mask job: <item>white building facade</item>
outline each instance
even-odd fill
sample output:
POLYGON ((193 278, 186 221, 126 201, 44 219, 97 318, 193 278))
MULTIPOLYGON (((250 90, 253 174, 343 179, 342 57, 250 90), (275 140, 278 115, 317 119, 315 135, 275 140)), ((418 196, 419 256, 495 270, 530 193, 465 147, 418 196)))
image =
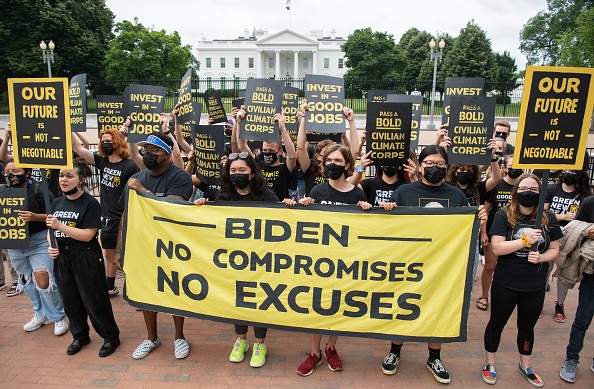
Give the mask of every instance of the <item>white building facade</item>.
MULTIPOLYGON (((210 41, 203 38, 197 45, 200 68, 198 72, 200 79, 216 89, 221 79, 227 88, 244 89, 245 81, 239 85, 233 85, 235 79, 260 78, 291 79, 301 79, 307 74, 316 74, 342 77, 347 69, 344 64, 344 54, 340 46, 346 42, 345 38, 337 37, 334 30, 327 36, 323 36, 323 31, 317 30, 305 35, 287 29, 270 36, 266 30, 254 30, 251 34, 246 29, 243 36, 236 39, 227 40, 215 39, 210 41)), ((205 84, 201 82, 201 90, 205 84)))

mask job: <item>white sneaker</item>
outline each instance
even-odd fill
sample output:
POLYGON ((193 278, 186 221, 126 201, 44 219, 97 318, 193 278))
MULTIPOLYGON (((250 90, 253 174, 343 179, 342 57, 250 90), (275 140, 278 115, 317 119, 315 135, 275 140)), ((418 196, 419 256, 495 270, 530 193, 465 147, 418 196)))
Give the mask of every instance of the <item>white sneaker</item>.
POLYGON ((41 327, 43 325, 51 323, 48 319, 38 314, 39 313, 34 313, 33 318, 27 323, 23 326, 23 329, 28 332, 34 331, 41 327))
POLYGON ((133 358, 136 359, 141 359, 145 357, 154 349, 160 345, 160 338, 157 337, 156 341, 154 342, 153 342, 148 339, 144 340, 136 349, 133 353, 133 358))
POLYGON ((64 334, 68 331, 69 327, 68 319, 65 315, 61 320, 55 322, 54 334, 57 336, 60 336, 64 334))

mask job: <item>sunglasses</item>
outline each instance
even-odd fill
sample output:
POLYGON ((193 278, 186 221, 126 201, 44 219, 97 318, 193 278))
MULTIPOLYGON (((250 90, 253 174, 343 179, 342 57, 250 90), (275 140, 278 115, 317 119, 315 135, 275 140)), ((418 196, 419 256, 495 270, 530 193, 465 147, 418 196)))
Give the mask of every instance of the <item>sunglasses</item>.
POLYGON ((248 152, 242 152, 238 153, 230 153, 228 159, 231 160, 231 161, 239 158, 240 159, 247 159, 249 155, 248 152))

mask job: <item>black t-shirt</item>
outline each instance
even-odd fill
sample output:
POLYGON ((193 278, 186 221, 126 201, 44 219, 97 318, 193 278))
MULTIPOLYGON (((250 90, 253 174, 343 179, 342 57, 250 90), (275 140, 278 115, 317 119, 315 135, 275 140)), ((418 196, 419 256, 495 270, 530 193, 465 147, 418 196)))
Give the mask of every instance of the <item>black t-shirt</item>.
POLYGON ((514 146, 508 143, 507 142, 504 150, 503 155, 510 155, 514 154, 514 146))
POLYGON ((286 163, 282 163, 277 166, 270 166, 259 161, 258 165, 259 165, 266 180, 269 189, 273 190, 279 199, 289 198, 289 189, 293 180, 293 174, 289 170, 286 163))
MULTIPOLYGON (((529 263, 527 259, 530 249, 525 247, 520 250, 506 255, 499 255, 497 261, 492 281, 513 290, 527 292, 536 291, 545 288, 549 265, 547 262, 538 264, 529 263)), ((520 220, 518 225, 514 226, 510 225, 503 210, 500 210, 496 215, 490 233, 491 235, 504 236, 507 241, 515 240, 520 238, 534 228, 535 222, 530 220, 530 216, 526 216, 520 220)), ((538 244, 538 253, 544 253, 549 247, 551 241, 555 241, 560 239, 564 236, 553 212, 546 211, 549 221, 549 230, 542 230, 542 236, 541 240, 538 244)))
MULTIPOLYGON (((560 214, 566 214, 572 212, 578 212, 583 197, 576 191, 568 193, 563 190, 561 182, 559 184, 547 188, 547 193, 545 203, 549 203, 550 205, 549 209, 557 215, 560 214)), ((559 221, 560 226, 566 226, 570 221, 559 221)))
MULTIPOLYGON (((28 211, 38 214, 47 214, 45 204, 44 195, 41 187, 39 183, 34 182, 28 185, 27 186, 28 211)), ((44 222, 33 221, 29 223, 29 234, 37 233, 46 229, 46 223, 44 222)), ((55 198, 53 194, 50 190, 49 194, 50 204, 55 198)))
MULTIPOLYGON (((548 183, 547 182, 548 187, 555 186, 559 181, 559 176, 560 170, 553 172, 549 172, 549 176, 548 183)), ((542 182, 543 175, 543 171, 542 169, 538 169, 533 171, 534 174, 539 177, 542 182)))
POLYGON ((97 154, 94 154, 94 163, 100 173, 100 202, 102 210, 102 217, 109 219, 120 219, 122 209, 117 208, 112 205, 118 202, 129 178, 141 170, 131 159, 124 159, 116 163, 111 163, 108 158, 104 158, 97 154))
MULTIPOLYGON (((81 229, 92 228, 101 228, 101 208, 98 201, 92 196, 84 192, 81 196, 74 200, 69 199, 64 195, 57 198, 52 202, 52 214, 62 223, 72 227, 81 229)), ((84 242, 76 240, 68 236, 61 231, 55 230, 54 232, 58 245, 81 245, 98 246, 97 232, 91 242, 84 242)))
POLYGON ((395 190, 392 195, 390 200, 400 206, 427 207, 451 207, 468 206, 467 199, 462 190, 450 184, 444 183, 438 186, 430 186, 425 184, 421 181, 417 181, 408 185, 402 186, 395 190))
MULTIPOLYGON (((274 191, 267 187, 264 188, 263 199, 259 201, 269 202, 279 202, 279 198, 277 196, 274 191)), ((235 198, 231 201, 258 201, 254 198, 253 193, 249 193, 245 195, 238 194, 237 192, 235 198)), ((216 196, 215 201, 223 201, 220 196, 220 192, 218 192, 216 196)))
POLYGON ((329 180, 328 178, 322 175, 316 175, 315 169, 314 160, 310 158, 310 165, 308 169, 304 174, 305 190, 305 197, 312 197, 310 194, 311 190, 316 186, 322 183, 328 182, 329 180))
MULTIPOLYGON (((62 193, 59 186, 59 177, 60 169, 46 169, 46 176, 48 183, 48 187, 55 198, 60 197, 62 193)), ((31 177, 33 180, 39 183, 42 183, 41 168, 33 168, 32 170, 31 177)))
POLYGON ((331 186, 329 182, 325 182, 315 186, 308 195, 315 200, 315 203, 323 204, 346 205, 355 205, 360 201, 367 201, 365 194, 361 189, 355 186, 348 192, 342 192, 335 189, 331 186))
POLYGON ((503 178, 490 193, 489 191, 489 198, 486 200, 492 205, 489 212, 488 219, 486 229, 487 232, 490 231, 494 218, 497 213, 497 211, 507 205, 511 200, 511 195, 514 185, 507 183, 503 178))
POLYGON ((577 213, 575 219, 576 220, 584 221, 590 223, 594 223, 594 196, 589 196, 583 200, 577 213))
POLYGON ((394 190, 403 185, 409 183, 409 181, 399 179, 395 183, 391 184, 386 183, 381 177, 375 178, 367 178, 363 180, 359 183, 361 186, 368 200, 368 202, 377 207, 381 203, 385 203, 390 201, 391 196, 394 190))

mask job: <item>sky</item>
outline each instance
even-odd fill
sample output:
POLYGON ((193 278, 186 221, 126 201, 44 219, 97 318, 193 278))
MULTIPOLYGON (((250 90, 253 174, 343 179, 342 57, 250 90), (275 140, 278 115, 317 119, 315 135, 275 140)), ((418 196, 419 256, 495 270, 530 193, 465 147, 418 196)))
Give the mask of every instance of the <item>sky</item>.
POLYGON ((483 29, 491 41, 493 50, 497 52, 508 50, 515 59, 519 70, 524 70, 527 58, 519 51, 519 34, 524 24, 540 11, 546 9, 546 0, 503 0, 493 1, 471 0, 422 0, 404 1, 372 0, 364 1, 342 0, 291 0, 291 11, 286 10, 286 0, 169 0, 165 1, 149 0, 106 0, 106 5, 116 14, 115 21, 132 20, 136 17, 146 27, 169 32, 178 31, 182 39, 182 43, 194 46, 204 36, 207 40, 218 39, 233 39, 243 35, 243 30, 267 29, 270 35, 288 28, 298 33, 305 34, 313 30, 323 30, 326 37, 333 28, 339 36, 346 38, 356 29, 369 27, 375 31, 384 31, 393 35, 397 42, 403 33, 410 28, 415 27, 436 35, 441 32, 457 37, 461 29, 471 20, 483 29))

